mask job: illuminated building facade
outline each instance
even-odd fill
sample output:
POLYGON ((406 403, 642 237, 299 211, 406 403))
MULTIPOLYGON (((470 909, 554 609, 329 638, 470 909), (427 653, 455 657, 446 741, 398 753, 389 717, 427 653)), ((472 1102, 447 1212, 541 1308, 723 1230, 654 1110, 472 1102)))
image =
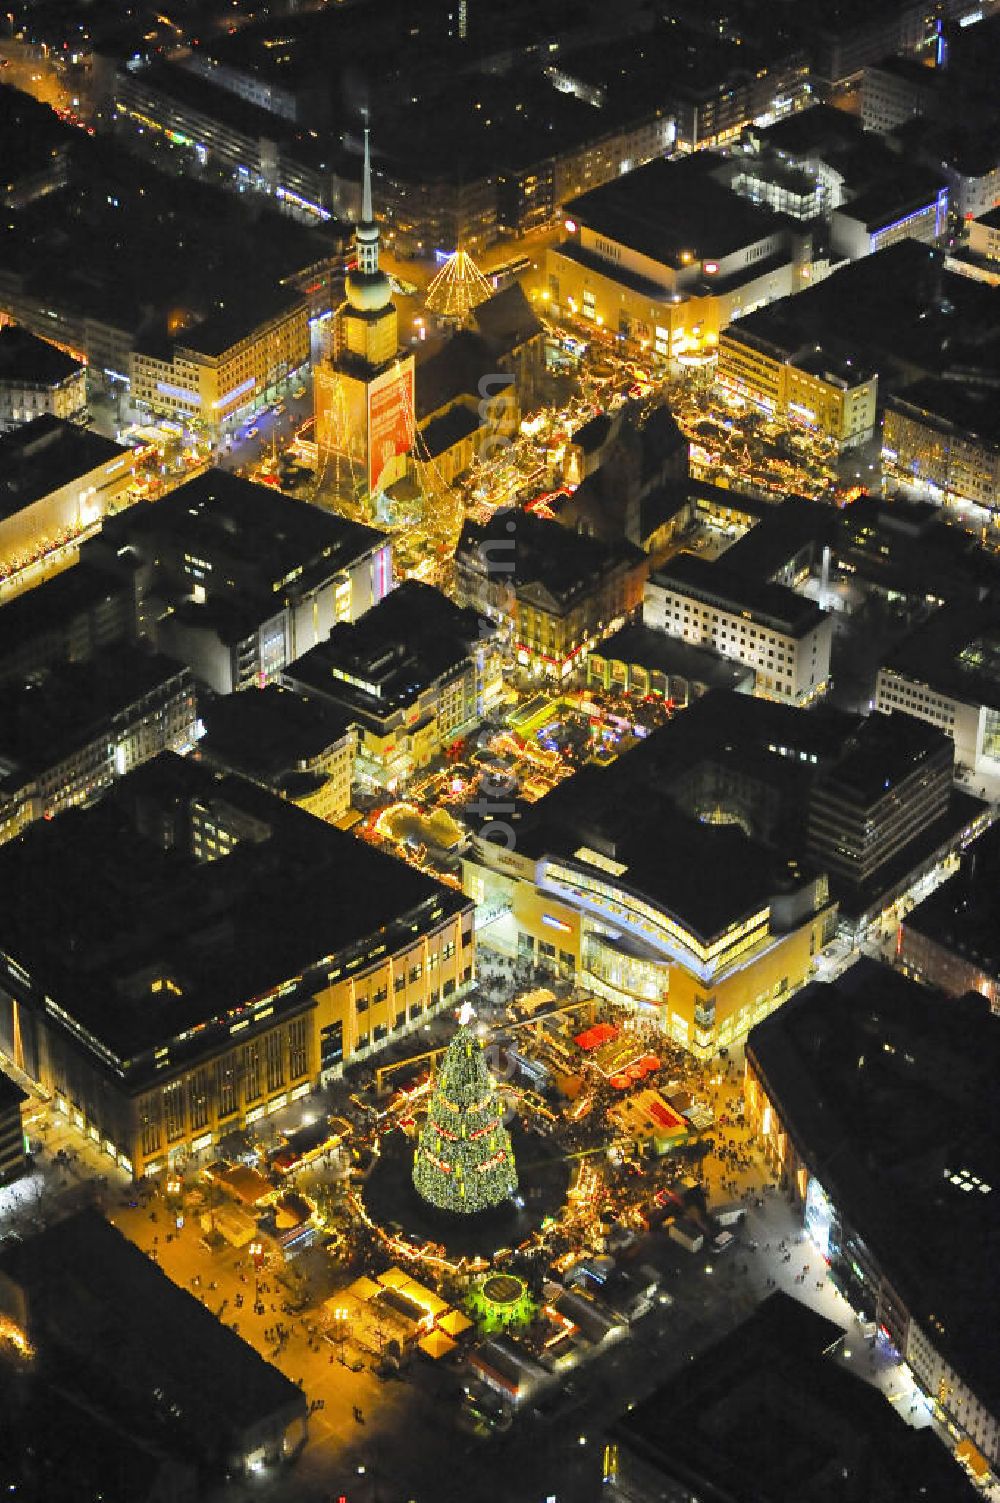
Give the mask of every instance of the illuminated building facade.
POLYGON ((120 783, 99 805, 39 825, 0 852, 3 890, 21 895, 0 918, 0 1049, 51 1094, 58 1110, 137 1177, 155 1172, 302 1097, 445 1006, 455 1006, 474 977, 473 908, 467 899, 252 784, 166 754, 120 783))
POLYGON ((166 750, 181 752, 191 749, 198 731, 195 689, 190 670, 171 659, 121 643, 85 662, 45 668, 19 684, 9 683, 0 690, 0 841, 10 839, 32 821, 90 801, 115 780, 166 750))
POLYGON ((562 679, 581 663, 589 649, 638 613, 649 562, 641 550, 628 542, 602 543, 525 512, 497 511, 487 524, 465 523, 456 551, 457 597, 509 634, 519 664, 538 674, 562 679))
POLYGON ((463 864, 465 890, 479 902, 509 902, 519 958, 576 981, 588 991, 658 1024, 674 1041, 704 1060, 741 1041, 751 1026, 777 1008, 810 976, 813 955, 824 945, 836 917, 823 879, 791 865, 776 876, 772 859, 733 828, 694 823, 665 812, 646 810, 641 839, 637 827, 612 856, 584 845, 557 856, 553 848, 539 856, 535 836, 519 832, 516 851, 490 839, 477 840, 463 864), (641 852, 651 839, 670 856, 664 870, 641 852), (718 892, 708 899, 709 872, 718 892))
POLYGON ((862 194, 836 209, 831 216, 831 248, 838 255, 853 261, 882 250, 904 239, 913 239, 928 244, 936 244, 948 229, 949 191, 938 179, 915 183, 911 190, 905 177, 900 181, 862 194))
POLYGON ((647 584, 643 614, 644 624, 693 645, 708 648, 755 671, 755 694, 804 708, 824 695, 829 683, 833 625, 831 616, 783 585, 757 581, 704 558, 681 555, 655 573, 647 584))
POLYGON ((0 512, 0 554, 10 571, 74 537, 98 529, 104 518, 125 503, 134 474, 135 451, 64 420, 45 414, 0 437, 0 490, 4 496, 0 512))
POLYGON ((1000 1461, 1000 1399, 990 1342, 982 1339, 982 1321, 992 1298, 997 1212, 997 1159, 992 1123, 999 1041, 987 1001, 982 996, 944 997, 878 963, 862 959, 833 985, 813 984, 751 1033, 746 1043, 745 1118, 783 1187, 801 1211, 806 1234, 829 1265, 831 1277, 864 1320, 875 1323, 909 1367, 936 1418, 959 1440, 967 1438, 994 1468, 1000 1461))
POLYGON ((878 402, 878 376, 863 364, 812 341, 795 349, 786 348, 764 312, 730 325, 720 334, 717 376, 719 384, 776 417, 783 417, 844 449, 864 443, 873 436, 878 402))
POLYGON ((281 211, 306 222, 319 223, 331 220, 331 166, 321 161, 327 151, 306 132, 296 130, 260 100, 242 100, 199 75, 197 53, 186 67, 162 63, 136 73, 122 67, 116 71, 114 82, 114 123, 117 132, 167 151, 196 175, 209 167, 228 177, 236 191, 267 194, 281 211))
POLYGON ((21 1176, 27 1170, 27 1138, 23 1118, 24 1108, 29 1099, 26 1093, 7 1076, 0 1072, 0 1185, 8 1183, 21 1176))
POLYGON ((336 313, 333 358, 317 367, 314 376, 316 439, 321 464, 333 456, 348 460, 354 484, 370 500, 405 476, 415 430, 414 359, 399 348, 398 320, 388 277, 379 268, 380 233, 373 211, 369 138, 366 130, 361 218, 356 227, 356 263, 345 280, 346 305, 336 313))
POLYGON ((548 252, 548 298, 555 312, 608 330, 668 361, 713 352, 721 330, 735 318, 802 288, 810 276, 811 238, 807 231, 798 231, 790 221, 733 194, 713 176, 713 163, 696 156, 682 162, 656 161, 565 204, 566 239, 548 252))
POLYGON ((817 770, 836 758, 850 720, 819 708, 808 713, 721 689, 708 694, 604 768, 589 765, 539 800, 481 829, 463 863, 464 891, 489 909, 506 910, 490 941, 549 972, 570 978, 614 1005, 654 1019, 674 1040, 704 1059, 742 1038, 755 1021, 778 1007, 810 974, 812 958, 834 934, 838 915, 823 871, 804 857, 802 819, 806 791, 817 770))
POLYGON ((233 312, 226 310, 172 336, 147 344, 140 339, 130 355, 129 372, 132 398, 157 414, 183 421, 197 420, 214 436, 260 405, 270 390, 309 363, 310 347, 306 301, 297 293, 279 288, 267 307, 256 293, 252 304, 233 312))
POLYGON ((85 365, 19 326, 0 327, 0 433, 46 414, 69 421, 83 421, 87 418, 85 365))
POLYGON ((973 776, 1000 776, 1000 633, 997 629, 995 610, 989 602, 981 604, 955 601, 942 608, 900 645, 878 672, 874 707, 885 714, 897 709, 937 727, 953 740, 956 765, 973 776))
POLYGON ((901 394, 890 396, 886 404, 882 444, 883 458, 895 473, 925 488, 935 498, 965 502, 995 513, 1000 507, 1000 431, 992 391, 969 384, 930 379, 917 383, 901 394))

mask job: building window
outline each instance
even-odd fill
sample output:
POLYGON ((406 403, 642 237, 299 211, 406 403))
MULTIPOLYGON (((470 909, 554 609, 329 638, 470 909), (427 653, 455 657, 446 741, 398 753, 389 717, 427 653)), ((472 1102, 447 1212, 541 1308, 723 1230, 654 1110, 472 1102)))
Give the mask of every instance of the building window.
POLYGON ((320 1041, 321 1045, 321 1068, 325 1070, 334 1067, 343 1061, 343 1024, 340 1019, 322 1028, 320 1041))
POLYGON ((216 1089, 219 1118, 229 1116, 237 1110, 237 1078, 232 1055, 227 1055, 216 1063, 216 1089))
POLYGON ((254 1040, 243 1048, 244 1093, 246 1102, 252 1101, 261 1095, 261 1054, 259 1040, 254 1040))
POLYGON ((175 1141, 184 1135, 185 1125, 184 1082, 177 1082, 165 1088, 163 1092, 163 1111, 168 1143, 175 1141))
POLYGON ((307 1032, 307 1024, 305 1019, 296 1019, 289 1024, 288 1031, 289 1063, 290 1076, 293 1080, 306 1074, 308 1067, 307 1032))
POLYGON ((194 1071, 190 1081, 190 1111, 191 1127, 193 1131, 198 1131, 208 1125, 210 1109, 210 1072, 206 1066, 194 1071))
POLYGON ((269 1094, 279 1089, 284 1083, 284 1068, 281 1032, 276 1030, 266 1036, 265 1043, 266 1090, 269 1094))

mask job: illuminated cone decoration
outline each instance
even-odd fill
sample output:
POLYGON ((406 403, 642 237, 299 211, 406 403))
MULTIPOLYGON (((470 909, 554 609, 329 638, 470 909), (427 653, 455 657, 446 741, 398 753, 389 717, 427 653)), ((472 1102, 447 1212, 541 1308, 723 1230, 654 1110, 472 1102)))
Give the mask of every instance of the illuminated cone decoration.
POLYGON ((481 1212, 512 1198, 517 1188, 517 1175, 510 1138, 502 1122, 500 1098, 479 1041, 470 1027, 462 1026, 451 1041, 431 1096, 428 1114, 414 1158, 413 1184, 424 1199, 441 1209, 464 1214, 481 1212))

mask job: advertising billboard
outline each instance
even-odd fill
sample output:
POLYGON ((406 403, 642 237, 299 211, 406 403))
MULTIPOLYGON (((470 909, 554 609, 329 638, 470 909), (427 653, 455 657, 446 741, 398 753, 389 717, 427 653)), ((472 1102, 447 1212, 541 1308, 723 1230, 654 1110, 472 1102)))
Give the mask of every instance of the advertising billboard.
POLYGON ((369 387, 368 436, 369 492, 374 495, 381 482, 390 484, 402 476, 402 468, 393 462, 410 450, 414 407, 414 369, 411 357, 400 363, 369 387))

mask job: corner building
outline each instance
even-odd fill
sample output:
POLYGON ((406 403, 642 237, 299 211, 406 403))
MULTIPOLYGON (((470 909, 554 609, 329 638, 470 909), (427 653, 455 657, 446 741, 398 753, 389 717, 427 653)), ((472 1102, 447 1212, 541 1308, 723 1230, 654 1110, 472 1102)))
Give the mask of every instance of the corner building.
POLYGON ((53 1097, 54 1106, 137 1178, 162 1170, 339 1076, 346 1063, 364 1058, 438 1009, 456 1003, 474 978, 473 910, 470 901, 250 783, 167 754, 126 779, 100 804, 39 826, 0 853, 0 884, 15 897, 0 917, 0 1050, 53 1097))
POLYGON ((995 1127, 1000 1035, 986 999, 975 994, 946 998, 876 962, 862 959, 832 985, 815 983, 749 1034, 746 1048, 746 1119, 789 1197, 801 1213, 806 1233, 828 1265, 831 1278, 862 1318, 877 1323, 929 1400, 934 1416, 957 1442, 968 1442, 995 1470, 1000 1462, 1000 1395, 994 1329, 999 1169, 995 1127))

